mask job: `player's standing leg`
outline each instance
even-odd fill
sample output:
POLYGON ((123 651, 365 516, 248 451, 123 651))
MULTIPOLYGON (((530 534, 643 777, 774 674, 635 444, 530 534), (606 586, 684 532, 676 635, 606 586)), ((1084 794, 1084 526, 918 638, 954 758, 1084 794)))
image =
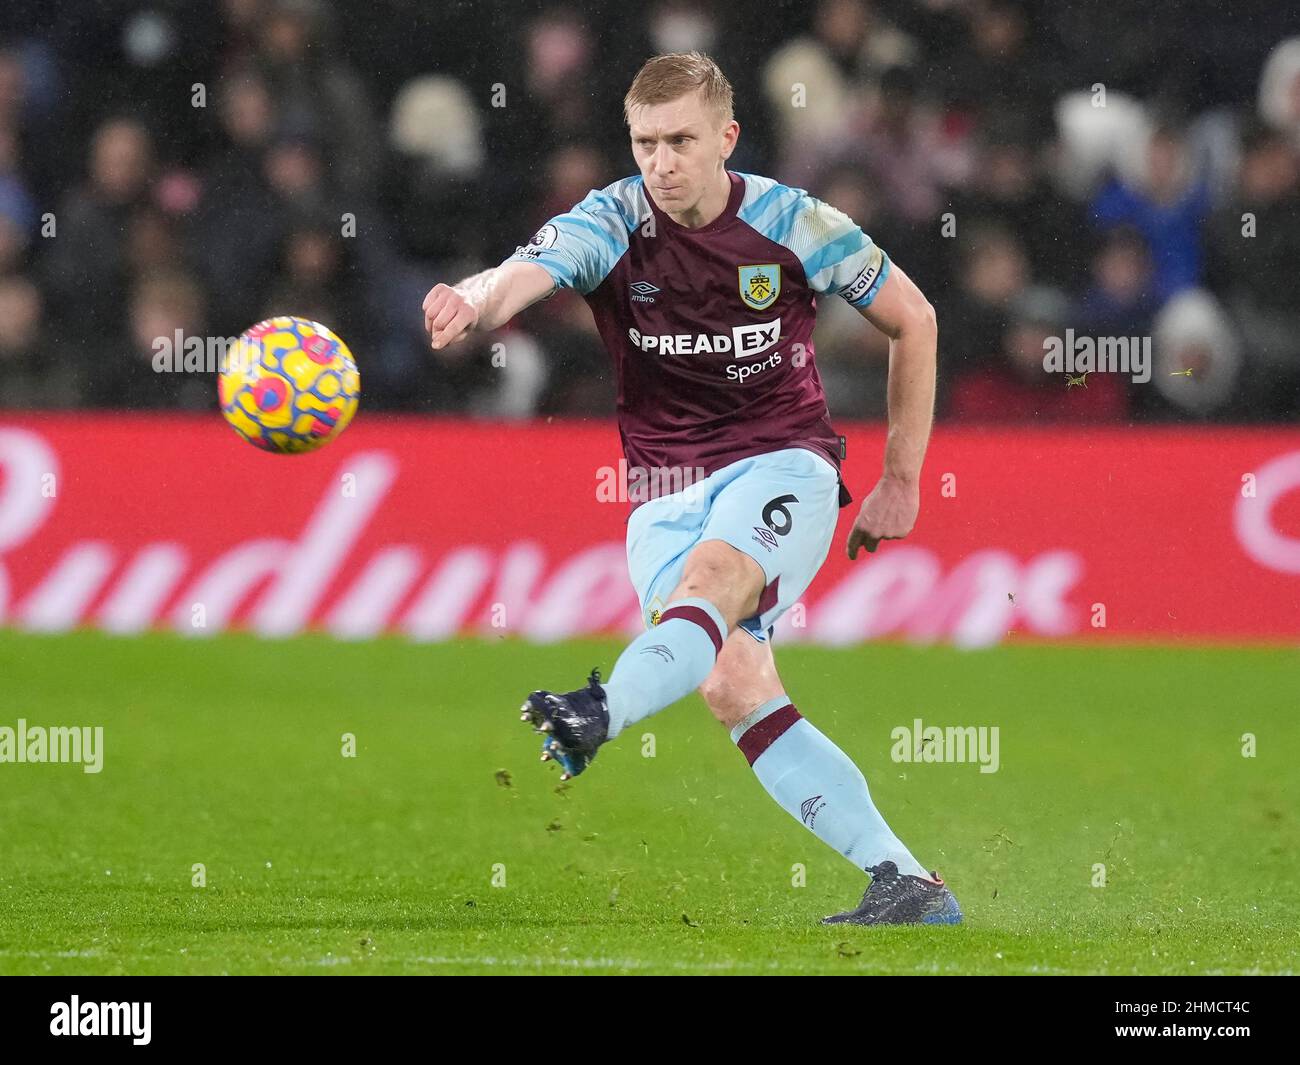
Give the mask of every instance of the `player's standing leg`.
POLYGON ((843 751, 799 713, 787 696, 776 669, 770 644, 739 630, 728 639, 714 669, 700 689, 714 716, 731 731, 731 736, 772 798, 819 838, 873 878, 858 909, 826 919, 832 923, 956 923, 962 918, 955 899, 936 875, 928 873, 886 823, 873 802, 864 775, 843 751))

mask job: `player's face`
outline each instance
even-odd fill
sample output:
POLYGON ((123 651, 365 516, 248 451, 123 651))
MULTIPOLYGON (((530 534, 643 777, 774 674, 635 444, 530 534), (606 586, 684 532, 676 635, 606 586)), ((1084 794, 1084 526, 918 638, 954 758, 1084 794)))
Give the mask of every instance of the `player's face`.
POLYGON ((725 161, 734 149, 739 127, 735 120, 723 124, 718 115, 704 106, 697 91, 667 103, 634 108, 629 116, 632 149, 646 186, 657 205, 667 214, 691 214, 705 195, 716 186, 725 161))

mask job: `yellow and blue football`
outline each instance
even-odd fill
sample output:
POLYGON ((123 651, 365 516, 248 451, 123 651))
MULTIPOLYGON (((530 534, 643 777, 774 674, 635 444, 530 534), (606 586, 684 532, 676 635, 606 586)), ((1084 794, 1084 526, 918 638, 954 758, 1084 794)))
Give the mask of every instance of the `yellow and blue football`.
POLYGON ((260 449, 281 454, 293 454, 317 450, 338 436, 351 421, 359 403, 360 379, 355 360, 345 343, 326 326, 302 318, 283 316, 265 320, 244 332, 226 354, 218 379, 219 402, 223 415, 238 435, 260 449))

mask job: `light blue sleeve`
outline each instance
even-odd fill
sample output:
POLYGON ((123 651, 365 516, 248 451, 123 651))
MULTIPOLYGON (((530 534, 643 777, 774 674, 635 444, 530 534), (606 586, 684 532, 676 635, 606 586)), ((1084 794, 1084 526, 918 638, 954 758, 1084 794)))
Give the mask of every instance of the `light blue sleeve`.
POLYGON ((519 246, 505 262, 535 262, 550 274, 558 288, 571 288, 585 295, 596 289, 628 249, 630 231, 637 224, 632 209, 632 195, 621 187, 627 182, 619 182, 603 190, 591 192, 571 210, 552 218, 524 245, 519 246))
POLYGON ((748 187, 738 216, 763 235, 789 249, 800 260, 810 288, 819 293, 839 295, 859 310, 870 306, 890 272, 890 259, 846 214, 802 190, 783 185, 769 178, 744 175, 748 187))

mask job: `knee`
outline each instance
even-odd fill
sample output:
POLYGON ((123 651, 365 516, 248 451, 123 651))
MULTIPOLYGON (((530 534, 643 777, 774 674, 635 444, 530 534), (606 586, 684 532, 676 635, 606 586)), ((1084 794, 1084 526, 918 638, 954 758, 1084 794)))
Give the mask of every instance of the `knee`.
POLYGON ((700 692, 715 719, 726 728, 731 729, 756 708, 763 700, 756 701, 750 687, 724 671, 715 670, 700 687, 700 692))

